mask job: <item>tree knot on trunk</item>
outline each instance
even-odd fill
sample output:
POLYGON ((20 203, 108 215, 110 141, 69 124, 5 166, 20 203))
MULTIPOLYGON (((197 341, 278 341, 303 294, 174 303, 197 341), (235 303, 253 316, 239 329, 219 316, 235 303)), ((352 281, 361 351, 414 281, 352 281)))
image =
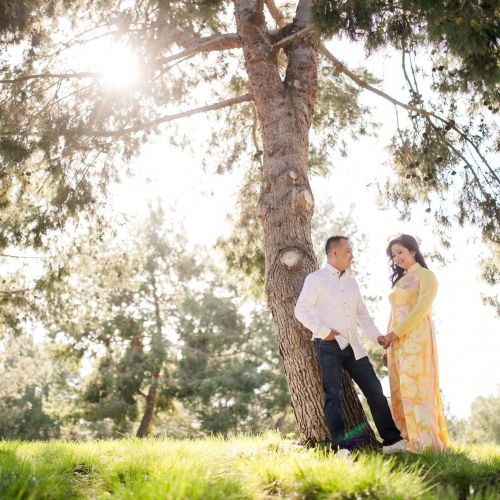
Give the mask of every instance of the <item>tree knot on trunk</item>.
POLYGON ((293 204, 295 209, 299 212, 305 211, 307 213, 312 213, 314 206, 314 200, 313 196, 311 192, 308 188, 294 190, 293 197, 293 204))
POLYGON ((288 270, 290 270, 296 267, 302 258, 301 252, 294 248, 288 249, 283 250, 280 257, 281 263, 286 266, 288 270))

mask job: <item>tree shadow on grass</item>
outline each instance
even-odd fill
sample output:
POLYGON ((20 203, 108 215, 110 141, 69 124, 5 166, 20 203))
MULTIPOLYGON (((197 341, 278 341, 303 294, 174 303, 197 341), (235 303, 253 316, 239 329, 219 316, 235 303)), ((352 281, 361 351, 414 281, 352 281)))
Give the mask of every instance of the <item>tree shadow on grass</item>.
POLYGON ((406 466, 417 464, 422 468, 433 487, 431 493, 440 498, 456 498, 465 499, 470 497, 495 498, 500 498, 500 455, 484 458, 473 458, 467 451, 453 450, 445 453, 437 454, 430 452, 397 454, 393 455, 396 465, 406 466))

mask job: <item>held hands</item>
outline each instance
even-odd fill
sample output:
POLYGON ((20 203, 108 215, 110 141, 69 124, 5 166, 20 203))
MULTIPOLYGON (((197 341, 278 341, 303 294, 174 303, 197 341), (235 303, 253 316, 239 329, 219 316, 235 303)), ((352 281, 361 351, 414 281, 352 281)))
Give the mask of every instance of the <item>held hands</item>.
POLYGON ((384 349, 388 349, 392 343, 400 338, 392 331, 387 334, 388 335, 382 336, 377 337, 377 341, 384 349))

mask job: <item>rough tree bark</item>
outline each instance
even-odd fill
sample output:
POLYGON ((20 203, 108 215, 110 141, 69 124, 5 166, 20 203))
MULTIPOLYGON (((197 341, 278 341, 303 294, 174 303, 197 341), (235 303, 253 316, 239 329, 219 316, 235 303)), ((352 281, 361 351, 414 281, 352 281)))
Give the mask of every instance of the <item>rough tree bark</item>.
MULTIPOLYGON (((302 443, 312 444, 330 440, 323 414, 323 395, 318 368, 309 334, 294 318, 294 307, 306 275, 318 268, 311 240, 311 224, 314 202, 308 179, 309 130, 311 125, 317 86, 317 45, 311 36, 293 40, 285 49, 288 60, 285 78, 281 78, 278 67, 277 54, 263 16, 263 0, 234 0, 237 29, 242 44, 246 70, 256 107, 263 140, 263 161, 261 193, 257 212, 263 226, 266 267, 266 295, 273 319, 279 351, 282 357, 293 408, 302 443)), ((366 423, 366 418, 350 380, 344 382, 344 404, 348 430, 366 423)), ((311 0, 299 0, 296 15, 290 34, 308 26, 311 0)), ((369 439, 374 443, 375 437, 370 429, 369 439)))

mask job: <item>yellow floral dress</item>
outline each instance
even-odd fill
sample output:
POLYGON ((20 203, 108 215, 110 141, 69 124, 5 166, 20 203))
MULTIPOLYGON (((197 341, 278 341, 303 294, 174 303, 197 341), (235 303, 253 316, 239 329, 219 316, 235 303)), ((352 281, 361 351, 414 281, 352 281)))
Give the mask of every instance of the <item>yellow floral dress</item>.
POLYGON ((437 281, 433 272, 415 263, 395 285, 389 297, 391 304, 391 314, 389 331, 394 331, 399 337, 388 350, 388 365, 391 394, 391 403, 394 420, 401 433, 409 451, 417 451, 427 448, 437 451, 445 450, 450 444, 449 436, 444 418, 439 388, 437 354, 434 329, 431 317, 431 306, 437 291, 437 281))

